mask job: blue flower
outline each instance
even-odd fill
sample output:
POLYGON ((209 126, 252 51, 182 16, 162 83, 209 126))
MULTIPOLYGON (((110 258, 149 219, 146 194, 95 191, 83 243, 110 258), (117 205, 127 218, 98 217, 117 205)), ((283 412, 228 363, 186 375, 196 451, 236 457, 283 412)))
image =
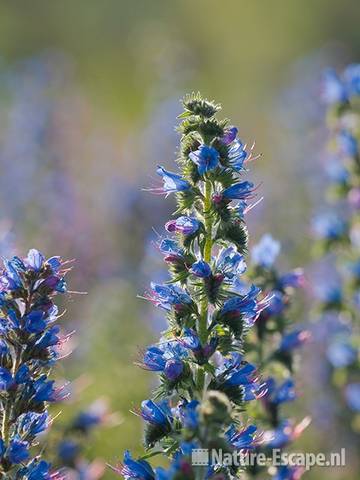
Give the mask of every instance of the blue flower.
POLYGON ((152 294, 149 294, 146 298, 150 300, 153 304, 162 308, 169 311, 173 307, 177 310, 181 309, 184 306, 191 304, 192 300, 189 294, 176 285, 163 285, 151 283, 152 294))
POLYGON ((337 74, 335 70, 331 69, 327 69, 323 75, 323 84, 322 95, 323 99, 327 104, 331 105, 337 103, 344 103, 348 101, 348 97, 347 92, 345 86, 337 74))
POLYGON ((228 161, 229 165, 237 171, 239 171, 243 169, 245 159, 247 158, 247 153, 245 150, 244 146, 239 140, 235 140, 232 144, 229 149, 228 156, 228 161))
POLYGON ((0 278, 0 282, 4 289, 11 291, 17 290, 23 286, 22 280, 20 274, 23 273, 23 269, 19 267, 18 261, 15 256, 12 260, 3 259, 5 270, 4 274, 0 278))
POLYGON ((202 175, 207 172, 212 170, 218 166, 219 160, 219 152, 215 148, 202 144, 199 149, 189 154, 189 158, 198 166, 198 171, 200 175, 202 175))
POLYGON ((292 442, 301 435, 304 430, 310 424, 310 420, 307 416, 296 426, 292 421, 288 420, 282 421, 280 425, 276 429, 269 431, 265 433, 264 438, 265 442, 268 447, 273 449, 282 448, 292 442))
POLYGON ((62 265, 62 261, 60 256, 53 256, 46 261, 46 263, 50 268, 53 274, 54 273, 58 273, 62 265))
POLYGON ((19 385, 22 384, 27 383, 30 378, 30 372, 29 368, 26 364, 22 364, 18 369, 15 375, 14 380, 15 378, 15 383, 19 385))
POLYGON ((66 464, 73 463, 80 451, 80 445, 74 441, 72 440, 64 440, 59 443, 58 448, 58 455, 61 460, 66 464))
POLYGON ((4 341, 0 339, 0 359, 7 356, 8 355, 10 351, 9 348, 5 342, 6 341, 4 341))
POLYGON ((164 182, 163 188, 156 190, 162 193, 168 193, 184 191, 190 189, 190 183, 183 179, 181 175, 165 170, 163 167, 159 166, 158 165, 157 172, 162 178, 164 182))
POLYGON ((29 458, 29 446, 28 442, 22 441, 16 437, 15 439, 11 440, 9 446, 6 451, 6 456, 9 461, 13 464, 19 464, 23 462, 29 458))
POLYGON ((60 333, 60 328, 58 325, 54 325, 48 329, 37 339, 35 343, 35 347, 39 349, 45 349, 52 346, 59 344, 60 340, 59 331, 60 333))
POLYGON ((237 251, 234 247, 230 246, 221 250, 218 257, 216 261, 216 270, 220 272, 224 277, 228 279, 232 279, 241 275, 245 272, 247 267, 243 256, 237 252, 237 251))
POLYGON ((332 182, 339 184, 343 184, 347 182, 348 181, 350 177, 350 173, 341 162, 337 161, 332 161, 326 165, 326 172, 332 182))
POLYGON ((165 255, 164 260, 170 263, 178 262, 183 260, 184 250, 180 246, 176 240, 168 238, 163 238, 159 244, 159 249, 161 253, 165 255))
POLYGON ((172 419, 171 412, 167 401, 164 401, 157 403, 151 400, 144 400, 141 404, 141 416, 146 422, 157 425, 168 427, 172 419))
POLYGON ((212 356, 215 351, 218 341, 217 337, 212 337, 209 342, 204 345, 201 344, 198 334, 194 330, 190 329, 184 329, 184 333, 182 337, 178 341, 187 349, 191 350, 199 363, 205 363, 212 356))
POLYGON ((114 471, 125 478, 125 480, 155 480, 155 473, 150 465, 147 461, 143 460, 134 460, 131 456, 130 451, 125 451, 123 463, 116 467, 112 467, 114 471))
POLYGON ((235 425, 231 425, 231 426, 225 433, 225 437, 232 446, 239 450, 244 450, 254 449, 258 443, 255 434, 258 428, 254 425, 250 425, 238 431, 235 425))
POLYGON ((180 378, 184 370, 184 364, 183 360, 188 356, 187 351, 179 344, 175 342, 168 342, 160 347, 152 346, 147 349, 140 364, 144 368, 151 371, 163 372, 166 378, 171 381, 175 381, 180 378))
POLYGON ((271 268, 280 252, 281 247, 280 242, 276 241, 270 234, 265 234, 261 239, 259 243, 253 247, 251 254, 253 263, 267 269, 271 268))
POLYGON ((270 377, 266 382, 267 393, 264 398, 264 401, 266 404, 279 405, 283 403, 292 401, 296 399, 295 384, 293 379, 289 378, 285 380, 281 385, 277 385, 274 378, 270 377))
POLYGON ((342 130, 338 135, 337 137, 337 141, 338 147, 341 153, 346 156, 355 157, 358 155, 358 144, 357 140, 350 132, 346 130, 342 130))
POLYGON ((333 367, 338 368, 342 368, 352 364, 356 360, 357 354, 357 350, 344 340, 337 341, 333 341, 328 347, 326 351, 326 355, 329 361, 333 367))
POLYGON ((197 400, 193 400, 189 402, 185 401, 180 405, 179 409, 181 422, 184 427, 191 430, 196 430, 199 424, 199 415, 198 408, 200 404, 197 400))
POLYGON ((284 352, 288 352, 303 345, 303 344, 309 340, 310 336, 310 332, 306 330, 301 329, 297 329, 283 336, 279 348, 280 351, 284 352))
POLYGON ((341 237, 345 232, 346 228, 346 224, 343 219, 338 216, 332 212, 328 212, 315 217, 312 223, 312 227, 315 235, 321 239, 331 240, 335 240, 341 237))
POLYGON ((229 200, 240 200, 245 201, 251 199, 255 197, 254 191, 255 191, 253 182, 245 181, 240 183, 237 183, 225 189, 222 193, 222 197, 229 200))
POLYGON ((346 386, 345 391, 345 397, 348 404, 351 409, 357 412, 360 412, 360 383, 351 383, 346 386))
POLYGON ((47 380, 47 377, 44 375, 37 380, 32 384, 33 392, 33 400, 36 402, 55 402, 61 400, 61 396, 59 390, 54 386, 55 382, 52 380, 47 380))
POLYGON ((272 480, 299 480, 303 474, 304 472, 304 467, 283 465, 277 468, 275 475, 272 476, 272 480))
POLYGON ((50 472, 51 465, 43 460, 39 461, 38 460, 34 460, 25 468, 21 470, 21 474, 25 476, 26 480, 62 480, 62 476, 57 474, 57 472, 50 472))
POLYGON ((279 315, 283 312, 286 307, 286 297, 283 293, 278 290, 273 290, 269 295, 270 299, 269 302, 269 306, 265 309, 264 313, 271 316, 274 315, 279 315))
POLYGON ((32 310, 25 318, 25 326, 26 330, 30 333, 39 333, 43 331, 46 327, 47 323, 45 319, 45 314, 43 311, 37 310, 32 310))
POLYGON ((229 315, 232 317, 237 316, 249 326, 251 326, 257 318, 263 309, 264 310, 269 304, 267 298, 261 301, 262 302, 257 301, 257 297, 260 292, 258 288, 252 285, 249 291, 245 295, 241 295, 232 297, 225 301, 219 313, 223 316, 229 315))
POLYGON ((84 433, 88 433, 91 429, 100 424, 102 420, 102 414, 94 411, 84 411, 79 413, 72 423, 72 427, 77 430, 79 430, 84 433))
POLYGON ((49 419, 49 415, 47 412, 41 413, 31 412, 27 412, 19 417, 17 424, 20 431, 24 432, 28 435, 34 437, 47 429, 50 423, 49 419))
POLYGON ((11 373, 7 368, 1 367, 0 368, 0 390, 8 390, 15 386, 15 382, 11 373))
POLYGON ((210 277, 212 273, 210 265, 206 262, 202 260, 196 261, 198 262, 193 263, 190 269, 190 272, 194 275, 200 278, 206 278, 210 277))
POLYGON ((343 296, 341 285, 336 282, 332 284, 327 284, 323 282, 322 284, 317 287, 316 293, 320 300, 325 303, 332 304, 339 304, 342 302, 343 296))
POLYGON ((256 370, 255 366, 243 360, 243 356, 232 351, 231 357, 226 359, 223 366, 216 369, 216 379, 220 386, 223 385, 226 387, 241 387, 244 401, 248 401, 263 397, 266 392, 265 384, 261 384, 256 374, 256 370))
POLYGON ((289 287, 296 288, 302 287, 304 284, 304 273, 302 269, 298 268, 294 270, 281 276, 279 280, 279 284, 280 288, 285 288, 289 287))
POLYGON ((360 64, 350 64, 345 70, 343 74, 344 80, 347 87, 348 91, 351 96, 359 96, 360 94, 360 64))
POLYGON ((165 224, 166 231, 180 233, 184 235, 191 235, 197 232, 200 226, 199 221, 192 217, 182 216, 175 220, 171 220, 165 224))

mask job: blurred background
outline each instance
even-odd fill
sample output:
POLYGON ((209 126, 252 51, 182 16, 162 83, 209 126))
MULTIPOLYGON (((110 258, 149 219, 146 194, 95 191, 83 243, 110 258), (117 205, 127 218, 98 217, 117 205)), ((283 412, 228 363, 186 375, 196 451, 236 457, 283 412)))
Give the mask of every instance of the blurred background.
MULTIPOLYGON (((119 412, 120 421, 105 431, 95 433, 87 448, 90 458, 100 457, 113 464, 126 447, 140 453, 141 422, 128 411, 148 395, 153 377, 134 366, 139 349, 154 339, 163 325, 160 315, 135 296, 146 289, 150 279, 165 276, 153 244, 174 207, 172 201, 152 196, 141 189, 154 184, 156 163, 172 168, 178 140, 174 127, 180 110, 179 100, 186 92, 197 91, 223 104, 223 113, 239 128, 240 139, 250 144, 256 139, 256 151, 263 156, 252 165, 251 177, 262 184, 265 200, 247 217, 253 244, 265 232, 270 231, 282 242, 284 268, 311 264, 309 222, 323 195, 322 159, 325 140, 324 110, 319 99, 319 78, 325 66, 341 67, 360 60, 359 7, 358 0, 315 0, 311 2, 218 0, 123 0, 1 1, 0 6, 0 240, 1 254, 22 253, 34 246, 49 256, 58 254, 76 260, 70 288, 88 295, 73 295, 65 302, 67 330, 76 329, 72 355, 64 363, 59 375, 74 381, 76 409, 89 404, 101 396, 108 398, 111 410, 119 412)), ((336 447, 336 433, 329 426, 330 419, 324 413, 320 423, 310 428, 302 444, 307 450, 336 447)), ((306 378, 310 372, 304 367, 298 377, 305 385, 304 400, 299 402, 305 414, 312 406, 312 395, 306 394, 306 378)), ((348 470, 325 472, 328 479, 356 479, 357 474, 348 470)), ((64 405, 60 422, 74 414, 75 404, 64 405)), ((324 471, 314 469, 306 478, 322 479, 324 471)), ((309 320, 304 309, 299 314, 301 323, 309 320)))

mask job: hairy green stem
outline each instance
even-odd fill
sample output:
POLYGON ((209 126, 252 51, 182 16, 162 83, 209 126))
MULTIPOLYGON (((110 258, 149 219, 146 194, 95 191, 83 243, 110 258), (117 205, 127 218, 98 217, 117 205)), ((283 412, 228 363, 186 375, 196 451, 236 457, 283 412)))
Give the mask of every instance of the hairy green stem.
MULTIPOLYGON (((211 208, 211 200, 212 188, 210 180, 205 180, 204 205, 205 236, 204 254, 203 255, 205 262, 210 263, 211 261, 212 246, 213 242, 212 235, 212 220, 210 212, 211 208)), ((205 295, 201 302, 200 311, 200 316, 198 328, 199 337, 202 344, 206 344, 208 333, 207 329, 208 315, 208 310, 209 304, 208 300, 205 295)))
MULTIPOLYGON (((212 186, 210 180, 205 180, 204 203, 204 215, 205 237, 205 243, 204 247, 203 258, 207 263, 211 262, 212 247, 213 243, 212 234, 211 200, 212 190, 212 186)), ((209 304, 208 299, 205 295, 201 302, 200 309, 200 316, 198 322, 198 334, 202 345, 206 344, 208 336, 208 318, 209 304)), ((197 378, 197 386, 200 393, 204 390, 205 374, 203 367, 198 367, 197 378)))

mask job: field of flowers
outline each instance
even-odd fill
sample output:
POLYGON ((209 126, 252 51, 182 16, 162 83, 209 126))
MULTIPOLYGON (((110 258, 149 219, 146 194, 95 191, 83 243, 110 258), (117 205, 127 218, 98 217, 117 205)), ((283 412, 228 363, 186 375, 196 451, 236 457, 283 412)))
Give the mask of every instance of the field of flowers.
POLYGON ((228 1, 225 7, 214 0, 136 1, 123 0, 36 2, 0 2, 1 55, 0 60, 0 313, 0 480, 93 480, 123 478, 127 480, 300 480, 358 480, 360 471, 360 65, 359 9, 355 0, 314 0, 311 8, 278 0, 273 4, 228 1), (276 463, 274 454, 294 461, 276 463), (342 464, 327 462, 333 456, 342 464))

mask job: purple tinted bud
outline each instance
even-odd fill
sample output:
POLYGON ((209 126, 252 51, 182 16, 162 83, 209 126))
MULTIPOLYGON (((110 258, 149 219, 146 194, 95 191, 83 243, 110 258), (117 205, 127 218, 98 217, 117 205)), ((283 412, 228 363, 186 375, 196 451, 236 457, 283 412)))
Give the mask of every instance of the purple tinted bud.
POLYGON ((182 374, 184 369, 184 364, 181 360, 175 359, 169 359, 166 363, 164 370, 165 375, 169 380, 174 381, 178 379, 182 374))
POLYGON ((44 263, 45 259, 45 258, 39 251, 35 249, 30 249, 32 250, 29 250, 27 258, 25 260, 26 265, 27 265, 31 268, 36 271, 40 271, 44 263))
POLYGON ((42 284, 42 285, 46 286, 52 290, 55 290, 60 280, 60 278, 54 275, 50 275, 52 276, 47 277, 42 284))
POLYGON ((232 143, 235 139, 237 135, 238 131, 239 130, 235 127, 231 127, 227 129, 226 130, 221 140, 225 145, 228 145, 232 143))
POLYGON ((175 232, 180 233, 184 235, 192 235, 198 230, 200 225, 198 221, 194 218, 185 216, 182 216, 177 219, 169 221, 165 226, 166 230, 170 232, 175 232))

